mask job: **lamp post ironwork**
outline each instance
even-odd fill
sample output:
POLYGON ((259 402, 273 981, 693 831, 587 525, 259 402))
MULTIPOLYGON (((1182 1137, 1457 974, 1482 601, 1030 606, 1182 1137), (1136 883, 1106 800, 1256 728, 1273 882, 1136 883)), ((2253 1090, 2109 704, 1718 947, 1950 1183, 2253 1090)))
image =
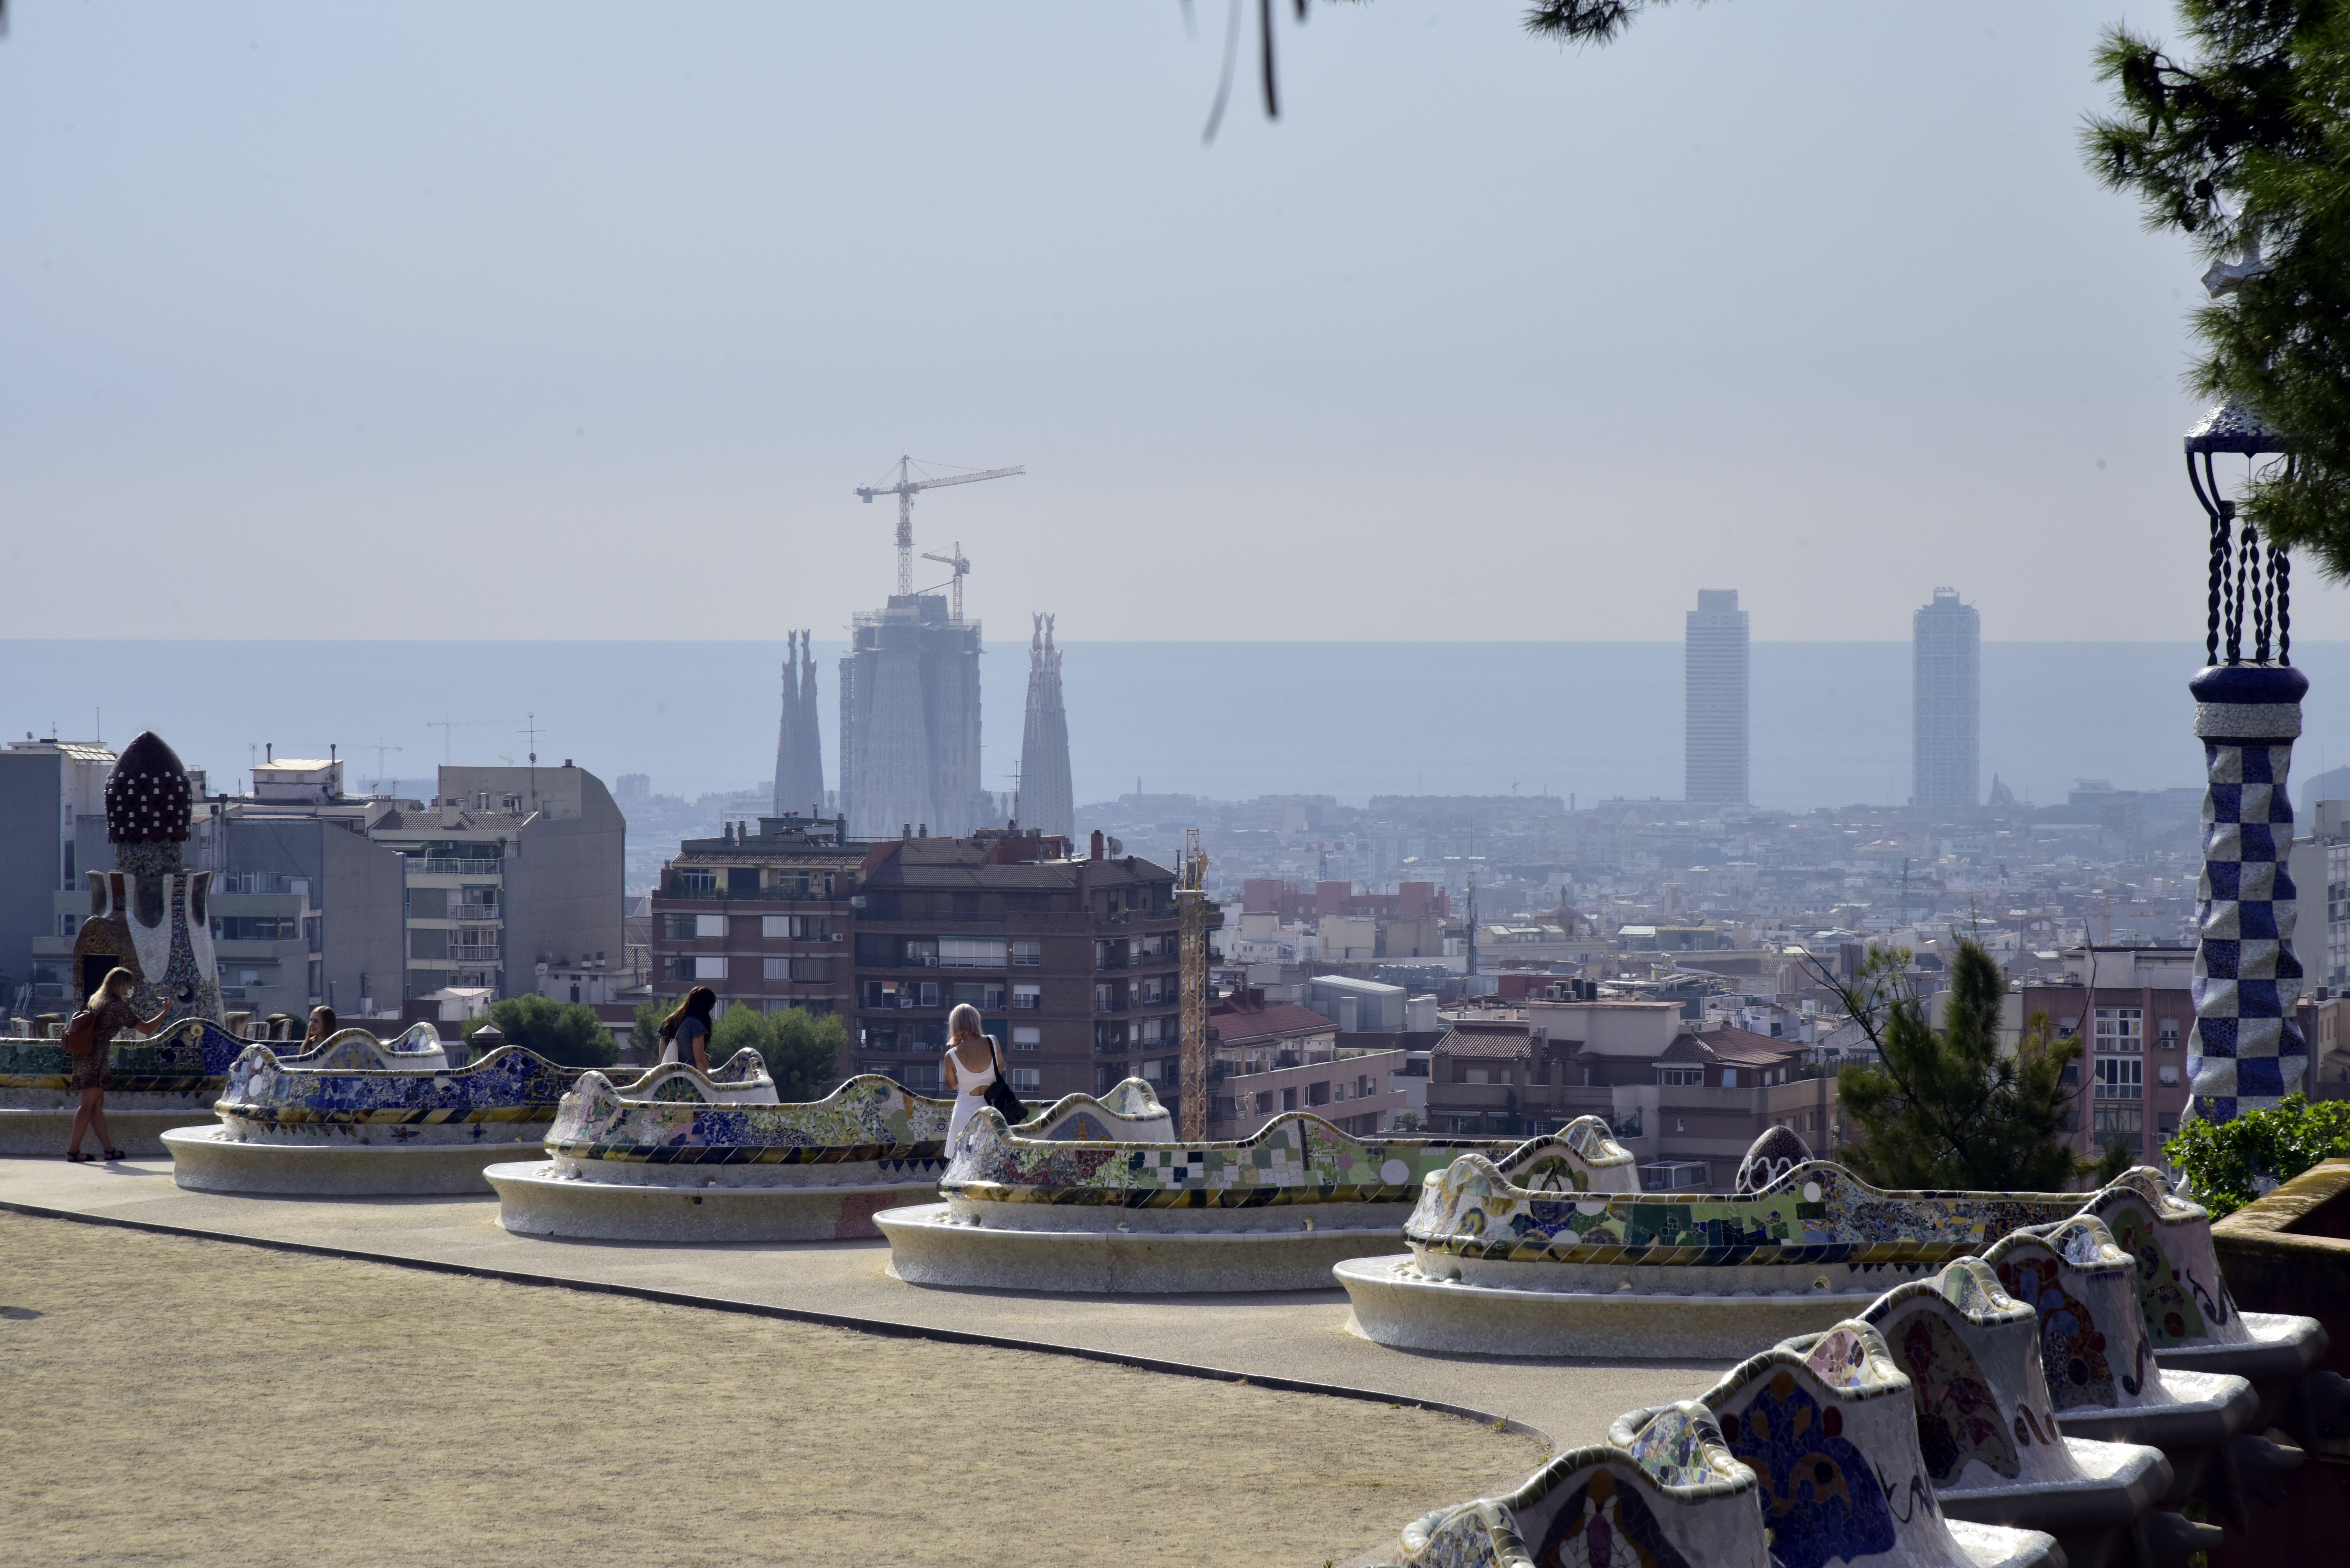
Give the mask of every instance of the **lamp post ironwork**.
POLYGON ((2291 461, 2286 446, 2247 409, 2229 402, 2212 410, 2184 439, 2190 483, 2210 523, 2207 665, 2191 680, 2195 732, 2204 744, 2207 770, 2192 992, 2197 1018, 2188 1056, 2192 1114, 2218 1124, 2276 1103, 2303 1088, 2308 1048, 2295 1018, 2303 971, 2293 944, 2298 895, 2289 873, 2293 819, 2288 789, 2293 742, 2300 735, 2306 677, 2290 665, 2290 566, 2285 553, 2262 540, 2221 490, 2214 459, 2224 454, 2291 461))

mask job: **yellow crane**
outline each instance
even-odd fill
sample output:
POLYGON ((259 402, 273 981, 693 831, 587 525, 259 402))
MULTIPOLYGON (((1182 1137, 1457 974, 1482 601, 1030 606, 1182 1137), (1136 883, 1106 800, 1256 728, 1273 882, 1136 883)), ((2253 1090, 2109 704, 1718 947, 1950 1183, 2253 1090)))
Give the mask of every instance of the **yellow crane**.
MULTIPOLYGON (((878 495, 897 495, 899 504, 896 542, 898 553, 897 595, 909 597, 912 592, 913 540, 910 517, 913 495, 924 490, 978 482, 1024 473, 1024 464, 936 477, 913 476, 911 457, 900 455, 897 483, 858 487, 854 493, 868 504, 878 495)), ((959 610, 961 577, 968 569, 968 562, 961 562, 958 545, 955 583, 959 610)))
POLYGON ((1180 1137, 1188 1142, 1208 1139, 1210 1116, 1208 1025, 1208 902, 1205 881, 1208 861, 1201 846, 1200 829, 1188 829, 1176 888, 1180 917, 1180 1137))

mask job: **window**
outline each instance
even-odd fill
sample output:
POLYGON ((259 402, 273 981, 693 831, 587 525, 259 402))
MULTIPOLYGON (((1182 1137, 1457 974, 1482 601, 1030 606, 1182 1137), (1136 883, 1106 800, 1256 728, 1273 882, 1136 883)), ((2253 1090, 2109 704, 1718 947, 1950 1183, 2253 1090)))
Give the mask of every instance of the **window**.
POLYGON ((999 969, 1006 967, 1008 942, 1003 938, 941 938, 938 942, 938 965, 943 968, 970 969, 999 969))
POLYGON ((1112 1010, 1116 989, 1114 985, 1107 983, 1097 983, 1095 989, 1095 1012, 1107 1012, 1112 1010))
POLYGON ((1041 965, 1041 943, 1034 940, 1014 941, 1009 944, 1010 961, 1013 967, 1037 967, 1041 965))
POLYGON ((939 944, 935 939, 906 938, 903 941, 902 962, 905 967, 937 967, 939 961, 939 944))
POLYGON ((936 1093, 941 1087, 941 1066, 934 1063, 909 1064, 898 1071, 901 1082, 908 1090, 923 1093, 936 1093))
POLYGON ((806 872, 774 872, 772 885, 777 896, 792 899, 803 899, 811 897, 811 876, 806 872))
POLYGON ((896 990, 900 1008, 936 1008, 941 1004, 938 982, 908 981, 899 983, 896 990))
POLYGON ((795 957, 788 961, 790 968, 789 979, 799 983, 829 983, 832 978, 832 960, 827 957, 795 957))
POLYGON ((677 872, 677 885, 680 891, 688 894, 707 894, 714 892, 717 886, 714 870, 689 870, 677 872))
POLYGON ((1306 1087, 1305 1103, 1310 1106, 1317 1106, 1329 1104, 1331 1100, 1331 1085, 1328 1080, 1308 1084, 1306 1087))
POLYGON ((2158 1067, 2158 1081, 2162 1086, 2178 1086, 2181 1081, 2180 1069, 2176 1065, 2165 1064, 2158 1067))
POLYGON ((727 977, 727 958, 723 955, 696 955, 688 961, 693 965, 693 978, 698 981, 724 981, 727 977))
POLYGON ((2095 1106, 2092 1132, 2093 1143, 2100 1147, 2118 1141, 2137 1147, 2142 1140, 2142 1107, 2135 1103, 2100 1103, 2095 1106))
POLYGON ((2137 1101, 2142 1097, 2143 1062, 2136 1059, 2098 1059, 2094 1063, 2095 1077, 2095 1098, 2099 1101, 2118 1100, 2137 1101))
POLYGON ((1703 1069, 1697 1066, 1660 1066, 1657 1068, 1658 1082, 1660 1086, 1696 1087, 1702 1085, 1703 1069))
POLYGON ((863 1032, 865 1048, 873 1051, 888 1052, 896 1050, 898 1045, 898 1031, 893 1028, 868 1028, 863 1032))
POLYGON ((664 939, 671 940, 693 940, 696 933, 695 917, 691 915, 665 914, 661 917, 664 939))
POLYGON ((1723 1068, 1721 1074, 1721 1086, 1725 1088, 1733 1088, 1737 1086, 1738 1077, 1737 1070, 1733 1068, 1723 1068))
POLYGON ((1294 1111, 1298 1109, 1298 1091, 1294 1087, 1280 1089, 1281 1107, 1284 1111, 1294 1111))
POLYGON ((2174 1051, 2179 1048, 2180 1023, 2177 1018, 2166 1018, 2159 1021, 2160 1048, 2166 1051, 2174 1051))
POLYGON ((1041 1073, 1039 1069, 1016 1067, 1010 1069, 1011 1085, 1014 1092, 1023 1095, 1033 1095, 1038 1093, 1041 1087, 1041 1073))
POLYGON ((952 1003, 967 1004, 987 1012, 999 1012, 1003 1008, 1004 988, 999 983, 964 981, 953 983, 951 988, 952 1003))
POLYGON ((787 981, 790 977, 790 960, 783 958, 768 957, 763 960, 763 979, 769 981, 787 981))
POLYGON ((1041 987, 1036 984, 1014 984, 1012 988, 1012 1008, 1016 1011, 1035 1011, 1041 1009, 1041 987))
POLYGON ((769 915, 761 917, 761 937, 765 940, 787 940, 795 934, 791 929, 793 917, 781 915, 769 915))
POLYGON ((1041 1029, 1036 1025, 1015 1025, 1010 1030, 1012 1049, 1018 1051, 1034 1051, 1041 1049, 1041 1029))
POLYGON ((1160 1042, 1163 1038, 1172 1038, 1166 1029, 1167 1020, 1158 1015, 1143 1020, 1142 1028, 1142 1038, 1146 1044, 1160 1042))
POLYGON ((2093 1016, 2094 1051, 2097 1053, 2138 1053, 2143 1047, 2143 1013, 2139 1008, 2095 1008, 2093 1016))
POLYGON ((2076 1015, 2060 1018, 2057 1022, 2058 1038, 2063 1039, 2071 1039, 2078 1033, 2080 1020, 2076 1015))
POLYGON ((2179 1123, 2179 1114, 2175 1112, 2167 1112, 2158 1114, 2158 1136, 2166 1141, 2177 1134, 2179 1123))

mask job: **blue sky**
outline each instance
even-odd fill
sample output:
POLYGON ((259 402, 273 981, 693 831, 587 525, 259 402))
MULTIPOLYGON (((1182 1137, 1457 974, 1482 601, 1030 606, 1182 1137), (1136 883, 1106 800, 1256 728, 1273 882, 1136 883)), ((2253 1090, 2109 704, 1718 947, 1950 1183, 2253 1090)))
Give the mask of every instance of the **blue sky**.
MULTIPOLYGON (((803 625, 827 638, 889 587, 890 514, 850 496, 899 453, 1030 472, 919 503, 917 537, 972 556, 971 607, 1007 639, 1031 608, 1056 608, 1066 639, 1670 639, 1699 587, 1739 587, 1763 640, 1898 639, 1936 583, 1960 586, 1995 639, 2191 639, 2201 628, 2199 527, 2177 456, 2195 262, 2082 171, 2074 135, 2100 98, 2088 53, 2118 0, 1757 0, 1664 10, 1606 52, 1568 52, 1523 36, 1514 3, 1326 5, 1281 31, 1285 118, 1270 126, 1245 94, 1205 149, 1222 7, 1146 5, 118 6, 17 0, 0 67, 0 559, 14 582, 66 585, 118 566, 109 631, 130 637, 766 639, 803 625)), ((78 597, 12 595, 14 636, 92 636, 78 597)), ((2343 595, 2308 577, 2295 605, 2307 638, 2350 636, 2343 595)))

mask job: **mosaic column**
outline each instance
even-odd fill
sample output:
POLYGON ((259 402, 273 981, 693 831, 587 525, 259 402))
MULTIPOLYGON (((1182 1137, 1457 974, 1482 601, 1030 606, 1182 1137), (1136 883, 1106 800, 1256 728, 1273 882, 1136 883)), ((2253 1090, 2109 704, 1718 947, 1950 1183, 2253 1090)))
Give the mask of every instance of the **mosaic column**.
POLYGON ((2306 677, 2285 663, 2226 663, 2205 668, 2189 682, 2195 703, 2194 731, 2204 744, 2207 773, 2192 994, 2197 1019, 2188 1054, 2193 1115, 2221 1124, 2243 1111, 2271 1107, 2303 1087, 2308 1048, 2294 1018, 2303 971, 2293 946, 2297 896, 2289 867, 2293 820, 2287 786, 2293 742, 2300 733, 2306 677))

